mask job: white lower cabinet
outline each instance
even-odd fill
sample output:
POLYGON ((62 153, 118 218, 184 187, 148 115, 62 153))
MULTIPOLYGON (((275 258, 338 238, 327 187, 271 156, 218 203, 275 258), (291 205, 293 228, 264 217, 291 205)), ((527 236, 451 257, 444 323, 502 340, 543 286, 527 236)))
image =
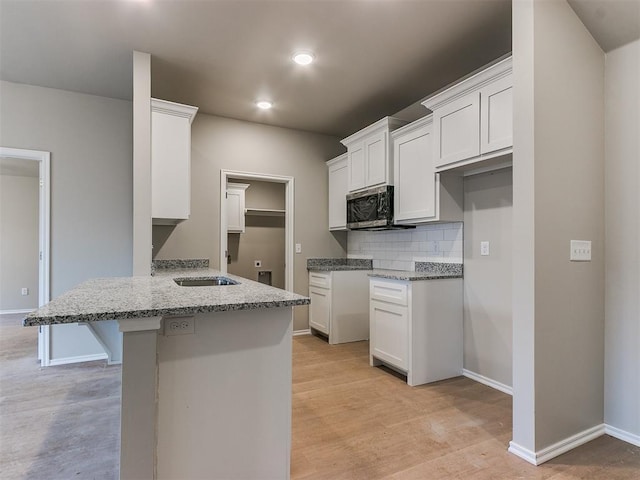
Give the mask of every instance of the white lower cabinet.
POLYGON ((411 281, 377 278, 371 278, 369 315, 370 319, 370 364, 373 366, 385 364, 406 374, 408 384, 414 386, 462 375, 463 349, 463 311, 462 278, 411 281))
POLYGON ((327 335, 329 344, 337 344, 365 340, 369 339, 369 327, 368 270, 351 270, 347 271, 309 271, 309 296, 311 300, 309 311, 309 323, 311 330, 327 335))

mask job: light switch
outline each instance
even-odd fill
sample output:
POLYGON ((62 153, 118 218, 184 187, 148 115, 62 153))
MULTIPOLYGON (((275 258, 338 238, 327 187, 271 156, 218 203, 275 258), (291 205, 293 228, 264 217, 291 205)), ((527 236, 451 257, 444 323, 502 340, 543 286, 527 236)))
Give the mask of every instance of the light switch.
POLYGON ((488 241, 484 241, 480 242, 480 252, 481 256, 489 256, 490 254, 490 242, 488 241))
POLYGON ((302 248, 300 243, 296 243, 295 246, 295 253, 298 254, 302 253, 302 248))
POLYGON ((579 240, 570 240, 570 261, 591 261, 591 241, 579 240))

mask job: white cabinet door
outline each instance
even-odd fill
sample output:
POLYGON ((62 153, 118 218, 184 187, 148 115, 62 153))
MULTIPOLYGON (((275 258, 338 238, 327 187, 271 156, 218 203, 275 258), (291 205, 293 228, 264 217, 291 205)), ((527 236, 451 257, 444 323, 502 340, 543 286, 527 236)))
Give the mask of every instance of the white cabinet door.
POLYGON ((365 156, 366 162, 365 171, 366 179, 365 183, 367 187, 388 183, 388 163, 387 132, 380 132, 366 139, 364 143, 365 147, 365 156))
POLYGON ((439 167, 462 160, 475 157, 480 154, 480 92, 476 91, 456 100, 437 110, 433 113, 435 165, 439 167))
POLYGON ((152 218, 181 220, 188 219, 190 212, 190 125, 187 118, 153 111, 152 116, 152 145, 151 149, 152 163, 151 175, 152 179, 152 218))
POLYGON ((418 129, 401 135, 393 139, 394 155, 395 182, 394 199, 394 215, 395 221, 426 221, 436 216, 436 174, 434 173, 432 136, 432 130, 430 124, 418 129))
POLYGON ((247 184, 228 184, 227 189, 227 197, 226 201, 227 205, 227 229, 228 233, 245 233, 245 190, 250 186, 247 184))
POLYGON ((512 78, 510 75, 488 85, 480 91, 481 101, 481 141, 480 145, 481 153, 484 154, 513 146, 513 111, 512 78))
POLYGON ((198 109, 194 107, 152 98, 151 103, 151 214, 154 224, 174 224, 189 218, 190 212, 190 190, 191 178, 190 163, 191 141, 191 123, 198 109))
POLYGON ((348 148, 348 187, 349 191, 357 190, 366 187, 365 160, 365 151, 363 142, 360 142, 352 145, 348 148))
POLYGON ((315 329, 327 335, 331 334, 329 330, 331 309, 331 291, 332 290, 314 287, 309 287, 309 296, 311 300, 309 311, 309 321, 310 327, 315 329))
POLYGON ((375 357, 403 370, 408 370, 409 364, 408 358, 409 352, 409 326, 408 309, 407 307, 371 300, 370 303, 370 354, 375 357))
POLYGON ((329 180, 328 191, 328 204, 329 230, 346 230, 346 196, 348 192, 348 176, 347 157, 343 156, 342 158, 328 167, 328 176, 329 180))

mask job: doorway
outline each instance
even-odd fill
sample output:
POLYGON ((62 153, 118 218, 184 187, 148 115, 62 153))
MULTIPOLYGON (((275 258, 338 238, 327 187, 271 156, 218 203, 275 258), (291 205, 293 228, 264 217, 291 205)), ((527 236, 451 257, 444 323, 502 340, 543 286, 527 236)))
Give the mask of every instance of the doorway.
MULTIPOLYGON (((50 165, 50 152, 14 148, 0 147, 0 160, 10 168, 25 172, 33 170, 37 176, 38 202, 38 251, 36 251, 38 268, 38 306, 42 306, 50 300, 50 165)), ((50 330, 48 326, 39 327, 38 343, 38 357, 44 367, 48 365, 50 340, 50 330)))
MULTIPOLYGON (((229 238, 227 230, 228 221, 227 204, 227 184, 232 183, 248 182, 261 183, 276 183, 284 186, 284 210, 270 208, 268 212, 257 212, 260 214, 273 213, 275 218, 284 216, 284 289, 292 292, 293 286, 293 222, 294 214, 293 209, 294 187, 294 181, 293 177, 282 176, 226 170, 221 170, 220 186, 220 271, 228 273, 228 257, 230 253, 230 247, 234 247, 234 244, 229 244, 229 238)), ((258 225, 274 224, 273 219, 266 222, 258 220, 254 222, 258 225)), ((259 271, 263 267, 257 267, 253 268, 259 271)), ((249 259, 253 261, 262 259, 249 259)))

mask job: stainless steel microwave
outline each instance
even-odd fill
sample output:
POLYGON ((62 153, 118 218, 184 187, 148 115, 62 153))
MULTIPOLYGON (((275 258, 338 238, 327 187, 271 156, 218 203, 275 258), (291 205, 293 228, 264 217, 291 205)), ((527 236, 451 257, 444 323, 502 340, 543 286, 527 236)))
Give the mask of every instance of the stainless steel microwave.
POLYGON ((375 187, 362 191, 348 194, 346 198, 347 208, 347 227, 352 230, 363 229, 386 229, 393 228, 393 195, 394 187, 390 185, 375 187))

